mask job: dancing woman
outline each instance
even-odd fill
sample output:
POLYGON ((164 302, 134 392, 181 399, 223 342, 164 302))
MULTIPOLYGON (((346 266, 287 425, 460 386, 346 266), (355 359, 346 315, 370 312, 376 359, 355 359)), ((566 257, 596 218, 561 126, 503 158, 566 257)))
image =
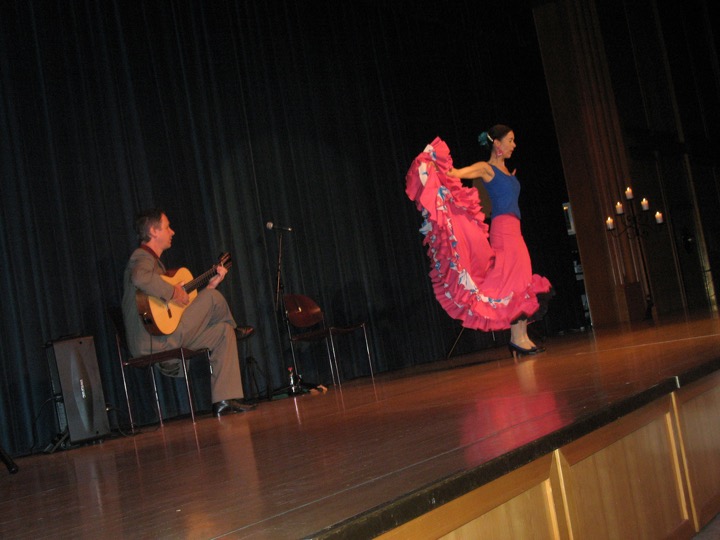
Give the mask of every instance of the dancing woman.
POLYGON ((496 125, 480 135, 479 142, 490 150, 489 159, 462 168, 454 169, 448 146, 438 137, 415 159, 407 175, 406 193, 416 203, 424 218, 422 229, 431 262, 431 278, 436 297, 451 317, 461 320, 464 327, 486 331, 510 329, 510 349, 514 357, 545 351, 531 340, 527 333, 528 322, 541 318, 547 310, 547 302, 552 295, 551 284, 546 278, 533 274, 529 254, 520 229, 520 213, 518 202, 520 183, 505 163, 516 147, 514 131, 506 125, 496 125), (491 227, 487 227, 476 189, 463 187, 460 179, 482 179, 492 202, 491 227))

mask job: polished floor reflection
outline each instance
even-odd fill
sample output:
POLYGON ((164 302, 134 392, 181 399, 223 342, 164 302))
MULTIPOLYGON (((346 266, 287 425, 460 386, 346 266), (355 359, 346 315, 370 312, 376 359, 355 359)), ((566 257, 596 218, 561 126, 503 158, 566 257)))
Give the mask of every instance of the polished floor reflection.
POLYGON ((350 382, 326 393, 261 403, 255 412, 218 418, 203 415, 194 426, 188 418, 167 422, 164 428, 146 427, 136 436, 111 438, 100 444, 16 460, 20 473, 0 476, 0 537, 5 538, 208 538, 212 537, 274 539, 307 537, 435 482, 487 463, 562 429, 567 431, 597 411, 632 397, 657 385, 720 367, 720 325, 716 317, 622 327, 548 339, 548 353, 513 361, 504 349, 488 350, 403 371, 350 382))

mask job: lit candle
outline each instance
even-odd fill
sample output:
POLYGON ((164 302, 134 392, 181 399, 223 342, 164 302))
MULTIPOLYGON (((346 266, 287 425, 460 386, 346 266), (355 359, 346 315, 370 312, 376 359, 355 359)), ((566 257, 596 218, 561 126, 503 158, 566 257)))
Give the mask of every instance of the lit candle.
POLYGON ((663 216, 661 212, 657 211, 655 215, 655 219, 657 223, 658 224, 662 224, 664 220, 663 221, 663 216))
POLYGON ((644 197, 641 201, 641 206, 643 211, 645 211, 649 210, 649 203, 647 199, 645 198, 644 197))
POLYGON ((624 211, 622 203, 618 201, 615 206, 615 208, 616 214, 620 215, 624 213, 624 211))
POLYGON ((613 230, 614 228, 614 220, 611 218, 613 217, 608 217, 606 221, 606 224, 607 230, 613 230))
POLYGON ((626 199, 630 200, 634 198, 634 196, 631 188, 630 187, 626 187, 628 188, 625 191, 625 195, 626 199))

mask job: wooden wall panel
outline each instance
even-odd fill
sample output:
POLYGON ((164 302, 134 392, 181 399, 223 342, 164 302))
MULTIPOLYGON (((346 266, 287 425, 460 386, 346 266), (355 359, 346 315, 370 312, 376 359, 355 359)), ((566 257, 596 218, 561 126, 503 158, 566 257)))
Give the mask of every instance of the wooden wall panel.
POLYGON ((671 538, 688 538, 695 531, 689 519, 687 490, 682 476, 676 435, 673 429, 671 401, 668 397, 631 414, 580 439, 561 449, 563 474, 571 521, 569 525, 573 538, 646 538, 650 539, 671 538))
POLYGON ((445 540, 486 539, 589 539, 626 538, 656 540, 661 539, 690 539, 720 511, 720 372, 683 388, 590 433, 531 463, 450 502, 379 537, 383 539, 406 538, 441 538, 445 540))
POLYGON ((692 514, 695 526, 698 531, 720 512, 720 374, 715 374, 676 392, 674 397, 678 421, 684 470, 689 486, 692 514))
POLYGON ((481 538, 489 540, 520 539, 551 540, 559 538, 557 522, 552 502, 552 496, 549 481, 545 481, 528 490, 450 533, 441 537, 442 540, 474 540, 481 538))
POLYGON ((448 540, 476 539, 482 533, 482 538, 499 539, 535 538, 539 540, 559 538, 557 531, 557 522, 550 492, 549 477, 551 466, 551 456, 547 455, 442 506, 379 537, 384 540, 395 539, 428 539, 444 538, 448 540))

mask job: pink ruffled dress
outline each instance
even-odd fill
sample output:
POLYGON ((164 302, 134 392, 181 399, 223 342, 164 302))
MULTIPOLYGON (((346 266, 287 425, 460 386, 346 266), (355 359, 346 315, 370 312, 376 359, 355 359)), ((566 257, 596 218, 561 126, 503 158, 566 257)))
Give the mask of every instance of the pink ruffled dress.
POLYGON ((447 171, 453 167, 448 145, 437 137, 414 160, 406 176, 406 195, 414 201, 424 220, 421 228, 431 265, 430 277, 436 297, 450 317, 461 320, 463 327, 485 331, 503 330, 522 317, 533 320, 543 315, 552 290, 550 282, 544 277, 533 274, 529 254, 520 229, 520 218, 510 214, 494 215, 490 228, 486 223, 476 188, 463 187, 460 179, 447 176, 447 171))

